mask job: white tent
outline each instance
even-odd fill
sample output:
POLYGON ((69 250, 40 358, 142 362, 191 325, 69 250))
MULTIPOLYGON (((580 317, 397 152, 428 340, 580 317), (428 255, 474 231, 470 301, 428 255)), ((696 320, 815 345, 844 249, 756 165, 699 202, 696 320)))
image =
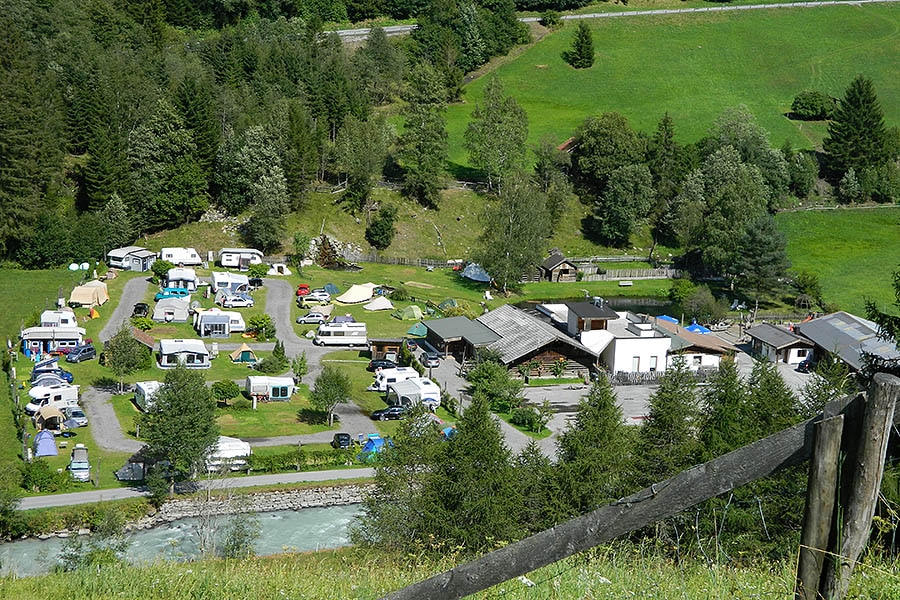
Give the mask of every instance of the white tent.
POLYGON ((374 289, 379 286, 372 283, 366 283, 364 284, 354 284, 343 294, 335 299, 337 301, 344 304, 356 304, 365 302, 371 299, 374 293, 374 289))
POLYGON ((70 302, 84 306, 102 305, 110 299, 106 284, 100 280, 95 280, 74 288, 70 297, 70 302))
POLYGON ((390 310, 394 308, 393 304, 387 297, 383 296, 379 296, 367 304, 363 306, 364 309, 369 311, 390 310))

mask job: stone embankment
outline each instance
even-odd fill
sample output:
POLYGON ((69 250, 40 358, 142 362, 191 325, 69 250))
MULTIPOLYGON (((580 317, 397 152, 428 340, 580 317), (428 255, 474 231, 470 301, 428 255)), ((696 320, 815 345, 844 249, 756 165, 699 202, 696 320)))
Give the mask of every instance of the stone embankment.
POLYGON ((246 494, 225 493, 219 490, 212 491, 208 499, 204 492, 188 499, 178 499, 167 502, 154 514, 146 516, 128 528, 147 529, 183 518, 207 515, 222 515, 249 512, 266 512, 353 504, 362 502, 364 495, 371 490, 373 486, 352 484, 353 485, 320 487, 246 494))

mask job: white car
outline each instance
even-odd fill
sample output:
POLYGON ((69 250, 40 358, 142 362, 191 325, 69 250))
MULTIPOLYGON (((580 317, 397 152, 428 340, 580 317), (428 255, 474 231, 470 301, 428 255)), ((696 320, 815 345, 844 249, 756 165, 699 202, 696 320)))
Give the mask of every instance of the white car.
POLYGON ((252 298, 246 295, 228 295, 222 301, 222 306, 226 308, 254 307, 254 302, 252 298))
POLYGON ((328 317, 322 313, 313 311, 305 315, 298 317, 296 321, 299 324, 322 324, 328 321, 328 317))
POLYGON ((314 290, 308 294, 297 297, 297 302, 298 306, 302 307, 327 304, 331 303, 331 295, 322 290, 314 290))

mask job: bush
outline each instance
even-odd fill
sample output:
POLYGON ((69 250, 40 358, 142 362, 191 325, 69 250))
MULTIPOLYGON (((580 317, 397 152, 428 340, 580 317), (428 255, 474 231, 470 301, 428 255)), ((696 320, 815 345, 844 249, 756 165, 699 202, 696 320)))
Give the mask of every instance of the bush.
POLYGON ((241 390, 237 383, 230 380, 216 381, 211 385, 211 390, 214 397, 218 402, 224 403, 233 398, 237 397, 241 394, 241 390))
POLYGON ((394 301, 399 302, 409 301, 411 299, 411 295, 405 286, 401 285, 397 285, 390 294, 390 298, 394 301))
POLYGON ((271 338, 275 337, 276 331, 275 326, 270 316, 266 314, 259 314, 251 316, 248 323, 248 328, 251 332, 255 332, 257 336, 257 341, 266 341, 271 338))
POLYGON ((233 402, 231 406, 234 410, 240 410, 238 411, 248 410, 252 409, 252 403, 248 398, 240 397, 233 402))
POLYGON ((267 357, 261 361, 256 363, 255 369, 263 373, 271 375, 281 373, 285 371, 287 367, 286 360, 280 360, 274 356, 267 357))
POLYGON ((22 483, 22 487, 27 490, 33 492, 56 492, 64 490, 68 488, 71 481, 68 472, 59 473, 52 469, 46 461, 42 459, 37 459, 30 463, 26 463, 21 467, 23 476, 22 483))
POLYGON ((262 263, 258 264, 253 264, 249 266, 248 273, 248 277, 264 277, 268 274, 269 265, 262 263))
POLYGON ((149 331, 155 325, 151 318, 147 317, 132 317, 131 320, 131 324, 138 329, 142 331, 149 331))
POLYGON ((526 405, 515 409, 512 414, 510 421, 513 424, 533 432, 540 431, 540 418, 536 409, 530 405, 526 405))
POLYGON ((803 91, 796 96, 793 101, 791 107, 792 117, 801 120, 823 120, 831 118, 836 108, 837 100, 819 91, 803 91))
POLYGON ((390 205, 382 207, 365 231, 365 238, 372 246, 379 250, 383 250, 390 246, 396 231, 394 225, 397 214, 397 209, 390 205))
POLYGON ((552 10, 545 10, 540 17, 540 24, 549 29, 554 29, 560 26, 562 22, 558 11, 552 10))
POLYGON ((168 261, 162 260, 156 260, 151 266, 151 270, 153 274, 152 282, 158 284, 166 277, 169 270, 174 268, 174 264, 168 261))

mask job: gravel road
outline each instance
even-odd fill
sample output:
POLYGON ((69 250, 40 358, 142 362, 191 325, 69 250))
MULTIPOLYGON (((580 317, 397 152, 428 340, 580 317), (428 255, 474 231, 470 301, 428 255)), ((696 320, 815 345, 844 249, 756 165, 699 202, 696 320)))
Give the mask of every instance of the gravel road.
POLYGON ((149 278, 135 278, 127 282, 123 290, 122 294, 112 315, 99 334, 100 341, 104 342, 110 339, 118 330, 121 324, 129 320, 135 303, 143 301, 146 295, 149 284, 149 278))

